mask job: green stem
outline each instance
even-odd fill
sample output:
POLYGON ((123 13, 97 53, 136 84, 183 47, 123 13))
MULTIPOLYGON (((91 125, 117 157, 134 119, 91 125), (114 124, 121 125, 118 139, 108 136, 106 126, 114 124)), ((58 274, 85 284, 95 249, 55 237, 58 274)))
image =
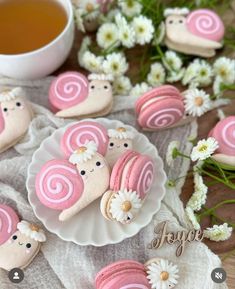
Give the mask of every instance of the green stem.
POLYGON ((224 261, 228 258, 233 256, 235 253, 235 249, 231 251, 226 254, 222 257, 222 261, 224 261))
POLYGON ((235 204, 235 199, 230 199, 232 200, 226 200, 219 203, 215 206, 209 209, 205 209, 207 210, 198 215, 199 217, 200 218, 206 216, 208 216, 214 214, 214 211, 221 207, 222 206, 228 204, 235 204))
POLYGON ((227 220, 218 216, 217 214, 213 213, 212 212, 212 217, 213 217, 220 221, 221 222, 226 223, 234 229, 235 229, 235 223, 230 222, 227 220))

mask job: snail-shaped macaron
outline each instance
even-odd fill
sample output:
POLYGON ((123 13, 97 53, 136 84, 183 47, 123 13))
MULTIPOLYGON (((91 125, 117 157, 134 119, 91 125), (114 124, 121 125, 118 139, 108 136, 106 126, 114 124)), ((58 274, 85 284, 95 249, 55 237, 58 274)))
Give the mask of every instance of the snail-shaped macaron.
POLYGON ((8 271, 14 268, 19 268, 23 269, 31 263, 38 253, 41 247, 41 243, 46 241, 46 237, 42 229, 37 226, 26 221, 20 221, 17 215, 13 209, 6 205, 0 204, 0 268, 4 269, 8 271))
POLYGON ((222 46, 221 42, 223 38, 225 29, 222 21, 218 15, 214 12, 210 10, 206 9, 201 9, 190 12, 187 8, 172 8, 166 9, 164 14, 166 18, 165 23, 166 28, 165 43, 168 48, 187 54, 200 56, 205 57, 214 57, 216 49, 220 49, 222 46))
POLYGON ((109 220, 117 221, 124 224, 128 224, 132 222, 140 210, 148 193, 151 189, 154 177, 154 167, 152 159, 149 156, 141 154, 132 150, 128 150, 121 156, 115 164, 112 171, 110 181, 110 189, 102 197, 100 207, 103 216, 109 220))
POLYGON ((30 123, 33 118, 33 113, 32 108, 30 102, 26 98, 23 89, 17 87, 12 89, 6 88, 1 88, 0 91, 0 153, 15 145, 26 133, 28 129, 30 123))
POLYGON ((70 155, 69 160, 52 160, 47 162, 41 169, 36 178, 36 192, 41 203, 50 208, 57 210, 62 210, 59 216, 59 221, 66 221, 72 217, 91 203, 98 198, 108 189, 110 176, 110 171, 109 166, 104 157, 97 151, 98 149, 97 144, 93 141, 89 141, 79 147, 70 155))
POLYGON ((154 88, 146 93, 139 97, 135 105, 135 109, 137 117, 138 123, 144 130, 159 130, 174 126, 184 122, 185 110, 183 99, 183 96, 178 89, 173 86, 169 85, 165 85, 158 87, 154 88))
POLYGON ((209 136, 214 138, 218 141, 219 147, 216 152, 212 157, 217 161, 221 163, 232 167, 235 168, 235 116, 229 116, 219 121, 209 134, 209 136))
POLYGON ((108 130, 109 142, 106 154, 105 156, 110 166, 113 167, 116 162, 121 155, 129 149, 129 150, 133 148, 133 143, 134 133, 126 128, 124 127, 119 127, 116 129, 110 129, 108 130))
POLYGON ((108 75, 99 74, 101 75, 93 74, 89 75, 88 79, 80 73, 72 71, 64 73, 55 78, 52 82, 49 91, 49 100, 51 104, 53 109, 56 113, 56 116, 66 118, 76 118, 95 117, 107 115, 111 111, 113 103, 112 84, 111 86, 112 77, 108 75))

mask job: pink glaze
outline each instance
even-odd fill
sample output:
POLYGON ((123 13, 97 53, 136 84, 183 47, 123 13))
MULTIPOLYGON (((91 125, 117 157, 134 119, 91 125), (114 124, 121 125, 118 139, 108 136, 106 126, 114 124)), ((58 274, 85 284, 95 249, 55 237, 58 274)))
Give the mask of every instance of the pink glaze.
POLYGON ((114 192, 125 189, 133 191, 136 191, 140 198, 144 199, 146 195, 149 191, 152 185, 153 179, 154 168, 153 163, 150 157, 138 153, 130 150, 122 155, 114 166, 112 172, 110 182, 110 186, 111 190, 116 191, 114 192))
POLYGON ((80 73, 72 71, 70 72, 66 72, 61 74, 52 81, 49 91, 49 100, 52 106, 53 110, 57 111, 72 107, 82 102, 87 98, 89 90, 89 83, 86 77, 80 73))
POLYGON ((50 208, 58 210, 63 210, 69 208, 79 200, 82 194, 84 189, 84 185, 83 181, 81 177, 78 173, 76 167, 65 160, 51 160, 46 163, 41 169, 36 178, 36 193, 41 203, 50 208))
POLYGON ((218 122, 216 126, 214 128, 209 134, 209 136, 214 137, 218 142, 219 143, 219 147, 217 151, 219 153, 225 154, 226 155, 235 156, 235 116, 230 116, 218 122))
POLYGON ((11 236, 17 229, 17 224, 19 223, 19 219, 17 215, 14 210, 10 207, 6 205, 2 204, 0 204, 0 245, 4 244, 11 236))
POLYGON ((97 122, 93 121, 81 121, 69 127, 65 132, 61 140, 61 147, 66 157, 69 158, 72 153, 79 147, 86 144, 86 142, 90 141, 94 141, 97 145, 98 147, 98 151, 101 155, 105 155, 107 148, 109 139, 108 136, 106 128, 97 122))
POLYGON ((216 13, 211 10, 205 9, 200 9, 192 12, 188 15, 186 23, 189 31, 193 34, 198 36, 204 38, 214 41, 219 42, 223 39, 225 31, 224 25, 221 19, 216 13))
POLYGON ((106 267, 99 272, 96 277, 95 281, 95 285, 96 289, 150 289, 151 287, 147 279, 147 274, 146 274, 144 265, 138 262, 129 260, 121 260, 123 261, 116 262, 106 267))

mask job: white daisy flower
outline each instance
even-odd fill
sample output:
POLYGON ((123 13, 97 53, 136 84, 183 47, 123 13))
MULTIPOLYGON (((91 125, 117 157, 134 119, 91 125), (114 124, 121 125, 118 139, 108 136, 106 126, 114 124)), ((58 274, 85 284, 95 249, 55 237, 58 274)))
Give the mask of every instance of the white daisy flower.
POLYGON ((103 69, 106 74, 110 74, 114 76, 119 77, 125 74, 128 69, 129 66, 124 55, 121 53, 114 53, 107 55, 107 56, 103 63, 103 69))
POLYGON ((168 81, 166 82, 172 83, 180 81, 184 76, 185 72, 185 70, 183 67, 182 69, 176 72, 175 71, 171 71, 168 75, 166 79, 168 81))
POLYGON ((97 42, 100 47, 106 49, 113 45, 118 45, 118 29, 116 25, 117 24, 111 23, 103 23, 98 30, 97 35, 97 42))
POLYGON ((195 147, 193 149, 191 155, 191 160, 194 161, 200 160, 204 160, 208 158, 217 150, 219 146, 217 141, 216 140, 215 138, 209 137, 208 139, 204 139, 199 141, 195 147))
POLYGON ((84 15, 84 11, 81 9, 76 9, 74 13, 76 26, 78 30, 83 32, 84 33, 85 33, 85 29, 83 21, 83 17, 82 16, 84 15))
POLYGON ((171 71, 179 71, 182 67, 183 63, 181 59, 176 52, 168 50, 165 54, 165 56, 163 60, 163 63, 166 68, 171 71))
POLYGON ((189 200, 187 204, 187 207, 190 207, 193 211, 197 211, 201 210, 202 206, 206 203, 208 188, 205 184, 204 185, 203 178, 197 172, 195 173, 194 174, 194 185, 195 191, 189 200))
POLYGON ((45 242, 46 240, 46 236, 43 230, 36 225, 30 223, 26 221, 23 220, 17 224, 17 228, 21 233, 34 240, 38 242, 45 242))
POLYGON ((130 90, 132 89, 132 85, 130 80, 129 78, 125 76, 121 76, 121 77, 116 78, 113 84, 113 88, 115 96, 116 95, 129 95, 130 90))
POLYGON ((180 142, 178 141, 173 141, 169 143, 166 154, 166 161, 169 167, 170 165, 170 168, 173 164, 175 159, 176 159, 177 155, 177 151, 178 151, 180 146, 180 142))
POLYGON ((225 57, 219 57, 215 62, 213 66, 214 71, 215 75, 221 79, 223 83, 228 84, 234 84, 235 82, 235 60, 230 59, 225 57))
POLYGON ((90 141, 85 144, 85 145, 80 147, 72 153, 68 161, 74 165, 81 164, 86 162, 91 159, 95 154, 97 151, 97 145, 94 141, 90 141))
POLYGON ((115 19, 116 15, 120 14, 120 9, 114 8, 115 9, 111 9, 107 14, 106 17, 108 21, 106 22, 111 22, 115 21, 115 19))
POLYGON ((158 86, 164 83, 165 81, 165 77, 166 75, 165 70, 161 63, 155 63, 151 65, 151 69, 150 72, 147 77, 148 83, 153 86, 158 86))
POLYGON ((120 7, 123 14, 129 17, 133 17, 140 14, 142 10, 142 6, 138 1, 134 0, 118 0, 118 6, 120 7))
POLYGON ((188 207, 186 207, 185 211, 188 218, 192 225, 195 230, 199 230, 201 228, 200 224, 199 224, 195 214, 194 215, 194 210, 193 212, 192 208, 188 207))
POLYGON ((137 212, 138 212, 142 205, 142 202, 138 195, 135 191, 129 191, 125 189, 125 190, 117 192, 111 202, 110 207, 110 212, 113 218, 117 220, 119 222, 126 224, 131 222, 137 212))
POLYGON ((87 36, 85 37, 84 37, 80 47, 80 49, 78 53, 78 61, 80 66, 83 67, 84 67, 84 57, 83 59, 84 54, 88 49, 89 51, 89 47, 91 44, 91 39, 87 36))
POLYGON ((151 19, 149 19, 146 17, 142 15, 139 16, 134 18, 131 24, 134 29, 136 36, 136 43, 143 45, 147 43, 150 43, 153 37, 154 29, 154 27, 151 19))
POLYGON ((119 34, 119 39, 121 42, 123 46, 130 48, 134 46, 135 44, 135 32, 132 26, 128 24, 125 18, 120 14, 118 14, 117 16, 116 14, 115 20, 118 28, 119 34))
POLYGON ((200 63, 193 61, 195 62, 190 63, 186 70, 185 69, 185 73, 182 81, 183 85, 187 85, 193 81, 197 78, 197 74, 199 70, 200 65, 198 64, 200 63))
POLYGON ((100 14, 99 7, 100 7, 97 1, 95 0, 79 0, 76 6, 82 10, 84 11, 84 16, 85 14, 86 19, 92 20, 96 19, 99 15, 100 14))
POLYGON ((195 117, 199 117, 211 109, 211 102, 210 97, 206 92, 202 90, 198 90, 197 88, 193 89, 190 89, 184 92, 184 98, 185 108, 186 112, 195 117))
POLYGON ((142 95, 152 89, 152 87, 147 84, 148 83, 143 82, 139 84, 137 84, 131 89, 130 94, 132 96, 138 97, 142 95))
POLYGON ((206 228, 208 229, 204 230, 204 237, 208 238, 213 241, 217 241, 216 242, 228 240, 231 236, 233 229, 232 227, 228 227, 228 225, 229 224, 225 223, 222 225, 215 225, 211 228, 206 228))
POLYGON ((199 62, 199 67, 197 75, 197 82, 198 82, 200 86, 207 86, 211 84, 212 83, 213 71, 210 65, 204 60, 198 60, 199 62))
POLYGON ((149 279, 149 283, 151 284, 151 288, 156 289, 164 289, 173 288, 178 282, 179 277, 178 273, 179 271, 177 266, 167 260, 161 259, 160 259, 155 262, 154 262, 147 266, 147 275, 148 273, 147 279, 149 279))
POLYGON ((91 72, 95 73, 99 73, 102 72, 102 67, 104 59, 103 57, 99 56, 97 56, 89 51, 86 51, 83 55, 83 64, 84 68, 91 72))
POLYGON ((162 21, 158 28, 156 32, 156 34, 154 38, 153 45, 158 45, 162 43, 164 39, 166 30, 165 27, 164 21, 163 23, 162 21))

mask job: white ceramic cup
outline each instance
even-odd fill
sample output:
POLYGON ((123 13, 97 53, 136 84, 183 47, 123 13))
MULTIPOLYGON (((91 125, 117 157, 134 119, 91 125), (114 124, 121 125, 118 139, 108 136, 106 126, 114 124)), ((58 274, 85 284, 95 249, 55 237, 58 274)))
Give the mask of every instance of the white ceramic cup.
MULTIPOLYGON (((6 55, 0 54, 0 75, 21 80, 33 80, 42 78, 50 74, 62 65, 68 56, 71 50, 73 44, 74 38, 74 25, 73 8, 70 0, 57 0, 64 8, 67 14, 68 18, 67 24, 61 34, 60 34, 51 42, 45 46, 41 48, 28 53, 13 55, 6 55)), ((53 21, 53 18, 50 20, 53 21)))

